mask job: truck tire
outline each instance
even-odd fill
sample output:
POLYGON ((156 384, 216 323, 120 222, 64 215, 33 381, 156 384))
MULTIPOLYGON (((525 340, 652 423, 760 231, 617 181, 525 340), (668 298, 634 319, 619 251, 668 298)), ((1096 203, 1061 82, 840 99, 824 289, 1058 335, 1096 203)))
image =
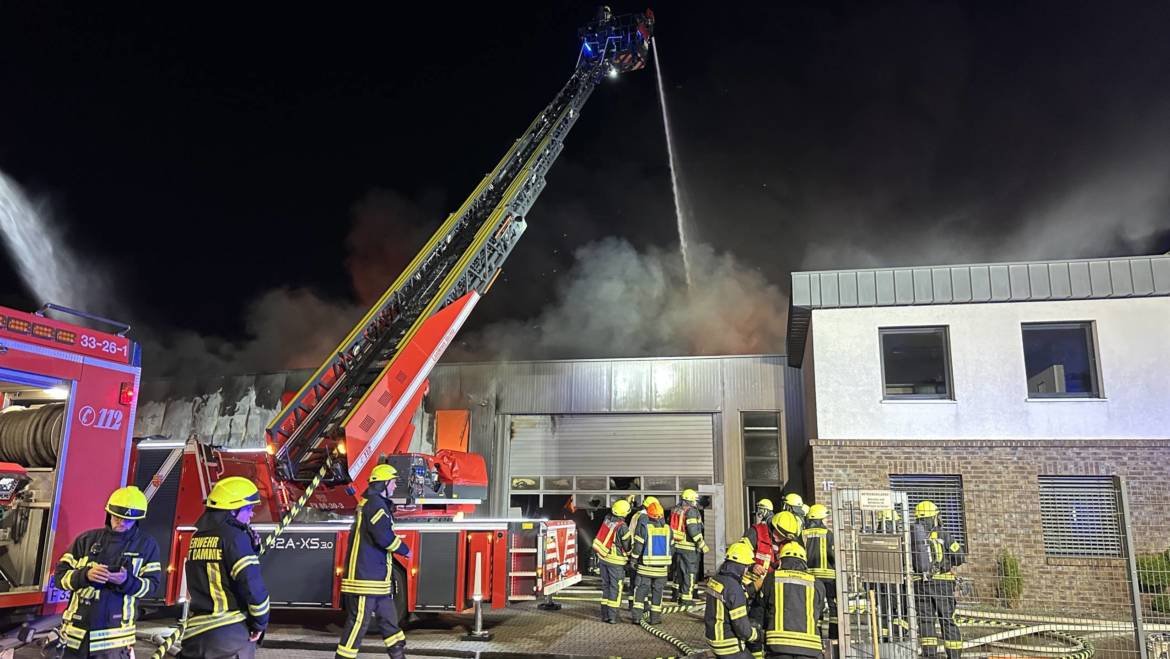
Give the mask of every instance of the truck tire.
POLYGON ((405 625, 409 619, 410 615, 407 609, 408 598, 406 572, 404 568, 396 562, 393 563, 392 582, 394 604, 400 627, 405 625))

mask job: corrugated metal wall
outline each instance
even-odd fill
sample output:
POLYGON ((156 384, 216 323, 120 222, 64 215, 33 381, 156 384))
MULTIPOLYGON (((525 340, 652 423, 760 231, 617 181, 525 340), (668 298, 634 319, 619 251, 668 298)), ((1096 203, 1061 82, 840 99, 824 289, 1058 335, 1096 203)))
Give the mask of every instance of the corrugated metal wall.
POLYGON ((642 476, 712 476, 714 450, 711 414, 595 414, 591 415, 517 415, 511 417, 509 471, 511 475, 607 476, 616 474, 642 476))

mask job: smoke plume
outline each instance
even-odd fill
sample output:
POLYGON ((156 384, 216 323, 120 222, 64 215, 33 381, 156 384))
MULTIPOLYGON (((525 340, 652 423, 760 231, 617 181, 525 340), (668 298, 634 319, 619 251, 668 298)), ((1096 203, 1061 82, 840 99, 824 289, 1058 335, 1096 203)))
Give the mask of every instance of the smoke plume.
MULTIPOLYGON (((689 252, 696 277, 696 287, 688 289, 682 261, 677 251, 651 248, 640 252, 623 239, 609 238, 578 248, 574 265, 557 284, 556 301, 526 321, 502 321, 470 334, 448 353, 455 359, 577 358, 607 356, 616 357, 763 353, 781 351, 785 330, 786 296, 756 271, 745 267, 729 254, 718 254, 706 245, 694 245, 689 252)), ((513 275, 513 284, 522 283, 513 275)))

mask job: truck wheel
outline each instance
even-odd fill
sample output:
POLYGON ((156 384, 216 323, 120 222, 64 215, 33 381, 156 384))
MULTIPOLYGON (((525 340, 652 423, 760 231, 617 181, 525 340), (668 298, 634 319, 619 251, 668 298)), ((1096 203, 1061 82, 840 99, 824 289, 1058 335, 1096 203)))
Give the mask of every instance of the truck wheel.
POLYGON ((395 562, 393 567, 392 576, 393 600, 400 627, 406 624, 411 614, 407 611, 407 606, 408 598, 406 572, 404 568, 395 562))

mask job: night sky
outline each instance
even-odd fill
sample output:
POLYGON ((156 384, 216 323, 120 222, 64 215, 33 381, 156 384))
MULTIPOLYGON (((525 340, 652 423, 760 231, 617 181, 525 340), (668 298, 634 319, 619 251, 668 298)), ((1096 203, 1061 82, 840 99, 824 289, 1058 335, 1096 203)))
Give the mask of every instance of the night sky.
MULTIPOLYGON (((489 358, 781 351, 787 275, 791 270, 1152 253, 1170 250, 1170 7, 1169 3, 819 2, 801 3, 667 3, 657 8, 657 33, 697 268, 693 290, 681 279, 667 153, 653 69, 601 85, 586 106, 501 278, 470 321, 457 357, 489 358)), ((45 269, 67 258, 91 281, 78 305, 131 320, 148 348, 148 374, 194 369, 266 370, 313 364, 479 181, 571 74, 578 48, 575 29, 592 18, 594 3, 534 2, 367 7, 362 9, 210 6, 67 9, 36 2, 0 8, 0 172, 17 182, 65 241, 63 256, 44 260, 45 269)), ((22 281, 9 251, 0 253, 0 304, 31 309, 41 297, 22 281)), ((645 7, 615 4, 618 14, 645 7)))

